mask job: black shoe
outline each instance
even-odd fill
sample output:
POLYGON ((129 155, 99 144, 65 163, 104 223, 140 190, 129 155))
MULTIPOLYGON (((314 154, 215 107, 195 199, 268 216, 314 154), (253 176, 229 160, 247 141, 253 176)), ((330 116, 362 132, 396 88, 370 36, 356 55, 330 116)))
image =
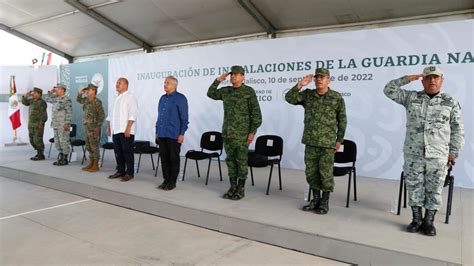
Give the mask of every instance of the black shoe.
POLYGON ((163 189, 163 190, 168 191, 172 190, 176 188, 176 184, 167 184, 163 189))
POLYGON ((422 219, 422 208, 419 206, 412 206, 412 214, 413 218, 411 223, 406 227, 407 232, 414 233, 419 232, 421 229, 423 217, 422 219))
POLYGON ((166 180, 164 180, 162 184, 157 187, 159 189, 164 189, 168 184, 166 180))
POLYGON ((424 234, 428 236, 436 236, 436 229, 434 225, 434 221, 435 215, 437 211, 435 210, 425 210, 425 217, 423 221, 422 228, 424 234))
POLYGON ((34 155, 36 156, 30 157, 30 160, 37 160, 35 159, 39 156, 38 155, 34 155))
POLYGON ((107 178, 112 179, 120 178, 126 175, 123 173, 121 173, 117 171, 117 172, 109 176, 109 177, 107 178))

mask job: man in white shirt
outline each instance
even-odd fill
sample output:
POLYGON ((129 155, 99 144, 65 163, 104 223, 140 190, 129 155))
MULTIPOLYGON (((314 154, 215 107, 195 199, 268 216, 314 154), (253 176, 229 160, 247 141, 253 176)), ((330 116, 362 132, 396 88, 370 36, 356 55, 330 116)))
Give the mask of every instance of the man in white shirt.
POLYGON ((116 167, 117 172, 114 174, 109 176, 110 179, 121 178, 121 182, 126 182, 134 178, 134 154, 133 149, 134 143, 135 127, 134 123, 138 112, 138 107, 136 99, 133 95, 128 92, 129 81, 125 78, 121 77, 116 81, 116 88, 118 95, 115 101, 111 112, 109 112, 107 119, 107 132, 109 136, 112 135, 117 166, 116 167))

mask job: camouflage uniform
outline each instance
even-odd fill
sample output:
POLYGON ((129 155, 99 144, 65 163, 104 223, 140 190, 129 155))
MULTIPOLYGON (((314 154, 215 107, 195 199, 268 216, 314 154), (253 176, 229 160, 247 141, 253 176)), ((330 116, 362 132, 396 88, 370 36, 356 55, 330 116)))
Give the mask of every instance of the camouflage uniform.
POLYGON ((442 204, 441 194, 447 171, 448 154, 457 157, 464 143, 464 128, 459 103, 446 93, 440 93, 431 98, 423 91, 410 91, 399 88, 411 82, 402 77, 391 81, 385 86, 384 92, 387 97, 405 107, 407 119, 405 140, 403 149, 405 162, 403 167, 409 199, 409 205, 423 207, 428 210, 439 210, 442 204))
POLYGON ((29 106, 29 119, 28 123, 29 139, 30 143, 33 147, 38 153, 38 155, 43 155, 44 149, 43 135, 44 131, 44 125, 47 120, 47 105, 45 101, 41 98, 37 100, 32 99, 28 99, 24 94, 21 101, 25 106, 29 106))
POLYGON ((329 89, 325 95, 319 96, 315 89, 307 89, 300 92, 296 85, 284 96, 287 102, 294 105, 303 105, 305 110, 304 117, 304 129, 302 143, 305 144, 305 162, 306 168, 305 172, 308 183, 313 190, 319 190, 332 192, 334 188, 333 168, 334 160, 334 152, 333 148, 336 141, 342 143, 344 138, 347 122, 344 100, 339 92, 329 89))
POLYGON ((49 91, 45 98, 46 102, 53 104, 52 109, 52 115, 51 126, 54 132, 54 140, 56 148, 60 154, 69 155, 70 151, 70 132, 64 130, 64 124, 71 124, 72 114, 72 103, 69 97, 65 95, 60 97, 50 92, 49 91))
POLYGON ((257 129, 261 124, 262 120, 260 108, 255 91, 250 87, 244 84, 240 88, 235 88, 229 86, 217 89, 220 82, 216 79, 209 88, 207 96, 215 100, 222 100, 224 107, 224 120, 222 129, 222 133, 227 157, 226 161, 228 168, 229 177, 234 177, 240 179, 246 179, 248 172, 248 146, 246 143, 249 133, 255 133, 257 129))
MULTIPOLYGON (((228 169, 228 173, 231 184, 231 189, 223 196, 227 198, 236 192, 237 186, 237 181, 240 190, 239 195, 236 199, 241 199, 244 195, 244 187, 248 172, 248 146, 246 142, 250 133, 256 133, 257 129, 262 124, 262 119, 260 107, 254 90, 249 86, 243 84, 238 88, 228 86, 217 89, 221 81, 216 79, 208 89, 207 96, 215 100, 222 100, 224 108, 224 115, 222 131, 224 142, 224 147, 227 155, 226 162, 228 169)), ((243 68, 237 67, 241 72, 243 75, 243 68)))
POLYGON ((95 160, 98 161, 100 156, 99 144, 100 138, 100 131, 99 133, 95 130, 101 127, 105 117, 103 106, 101 100, 96 97, 92 100, 82 97, 82 94, 78 93, 76 101, 83 105, 83 123, 85 132, 86 140, 86 148, 89 153, 89 156, 91 161, 95 160))

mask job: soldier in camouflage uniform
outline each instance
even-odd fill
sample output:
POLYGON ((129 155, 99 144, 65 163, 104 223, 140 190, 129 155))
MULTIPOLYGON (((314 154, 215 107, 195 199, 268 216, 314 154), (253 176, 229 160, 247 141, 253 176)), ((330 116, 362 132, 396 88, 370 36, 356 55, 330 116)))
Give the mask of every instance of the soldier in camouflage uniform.
POLYGON ((83 125, 84 125, 86 148, 89 153, 90 163, 86 166, 81 169, 89 172, 95 172, 99 171, 99 165, 98 165, 100 154, 99 146, 100 138, 100 130, 105 117, 103 106, 101 100, 97 98, 97 86, 93 84, 89 84, 88 87, 79 91, 76 100, 81 104, 83 104, 83 125), (88 97, 82 97, 86 93, 88 97))
POLYGON ((404 164, 403 169, 406 182, 406 186, 409 196, 409 204, 412 209, 413 219, 407 228, 407 232, 417 232, 422 230, 424 234, 431 236, 436 235, 436 229, 433 224, 436 212, 440 209, 442 202, 442 190, 447 171, 448 164, 453 164, 464 144, 464 127, 459 103, 452 97, 445 93, 440 93, 443 80, 443 72, 439 67, 429 66, 424 69, 422 74, 408 75, 391 81, 384 87, 384 92, 387 97, 405 107, 407 116, 406 133, 404 147, 404 164), (409 91, 400 88, 402 86, 418 79, 422 77, 423 91, 409 91), (425 207, 425 218, 422 217, 422 207, 425 207))
POLYGON ((324 68, 317 68, 314 77, 316 89, 307 89, 300 92, 300 89, 310 83, 313 78, 312 74, 305 76, 302 81, 298 82, 285 96, 286 101, 294 105, 301 105, 305 108, 304 119, 304 129, 302 143, 305 144, 305 163, 306 167, 305 174, 314 196, 309 205, 303 207, 303 211, 314 211, 319 214, 326 214, 329 210, 329 197, 334 188, 333 168, 334 160, 334 153, 338 150, 344 139, 347 122, 344 99, 342 98, 341 94, 329 88, 330 78, 329 70, 324 68))
POLYGON ((70 125, 72 117, 72 103, 69 97, 65 95, 66 87, 63 85, 59 84, 50 91, 48 93, 45 97, 46 102, 53 104, 52 109, 52 116, 51 126, 54 132, 54 140, 55 146, 59 153, 58 156, 58 160, 52 164, 60 166, 68 164, 68 156, 70 152, 70 125))
POLYGON ((28 125, 29 137, 30 143, 37 152, 36 156, 29 158, 32 160, 45 160, 44 151, 44 143, 43 141, 44 125, 47 119, 47 106, 46 102, 42 98, 42 90, 35 87, 33 90, 22 96, 22 102, 25 106, 29 106, 29 118, 28 125))
POLYGON ((227 155, 226 161, 231 188, 222 196, 227 199, 240 200, 245 196, 245 183, 248 172, 248 145, 252 142, 257 129, 262 124, 261 110, 255 92, 251 87, 244 84, 245 74, 243 67, 239 66, 232 66, 230 73, 224 73, 216 79, 208 89, 207 96, 215 100, 222 100, 224 108, 224 119, 222 133, 224 141, 224 145, 227 155), (228 86, 217 89, 220 83, 225 80, 229 74, 232 86, 228 86))

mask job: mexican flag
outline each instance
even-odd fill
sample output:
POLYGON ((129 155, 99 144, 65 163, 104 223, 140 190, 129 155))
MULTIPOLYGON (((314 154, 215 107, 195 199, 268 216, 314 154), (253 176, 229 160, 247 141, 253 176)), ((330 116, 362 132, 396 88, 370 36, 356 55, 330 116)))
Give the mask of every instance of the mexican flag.
POLYGON ((10 85, 10 93, 8 109, 8 114, 10 121, 11 121, 13 130, 15 130, 19 127, 21 126, 20 117, 20 112, 18 98, 16 93, 15 76, 11 76, 10 85))

